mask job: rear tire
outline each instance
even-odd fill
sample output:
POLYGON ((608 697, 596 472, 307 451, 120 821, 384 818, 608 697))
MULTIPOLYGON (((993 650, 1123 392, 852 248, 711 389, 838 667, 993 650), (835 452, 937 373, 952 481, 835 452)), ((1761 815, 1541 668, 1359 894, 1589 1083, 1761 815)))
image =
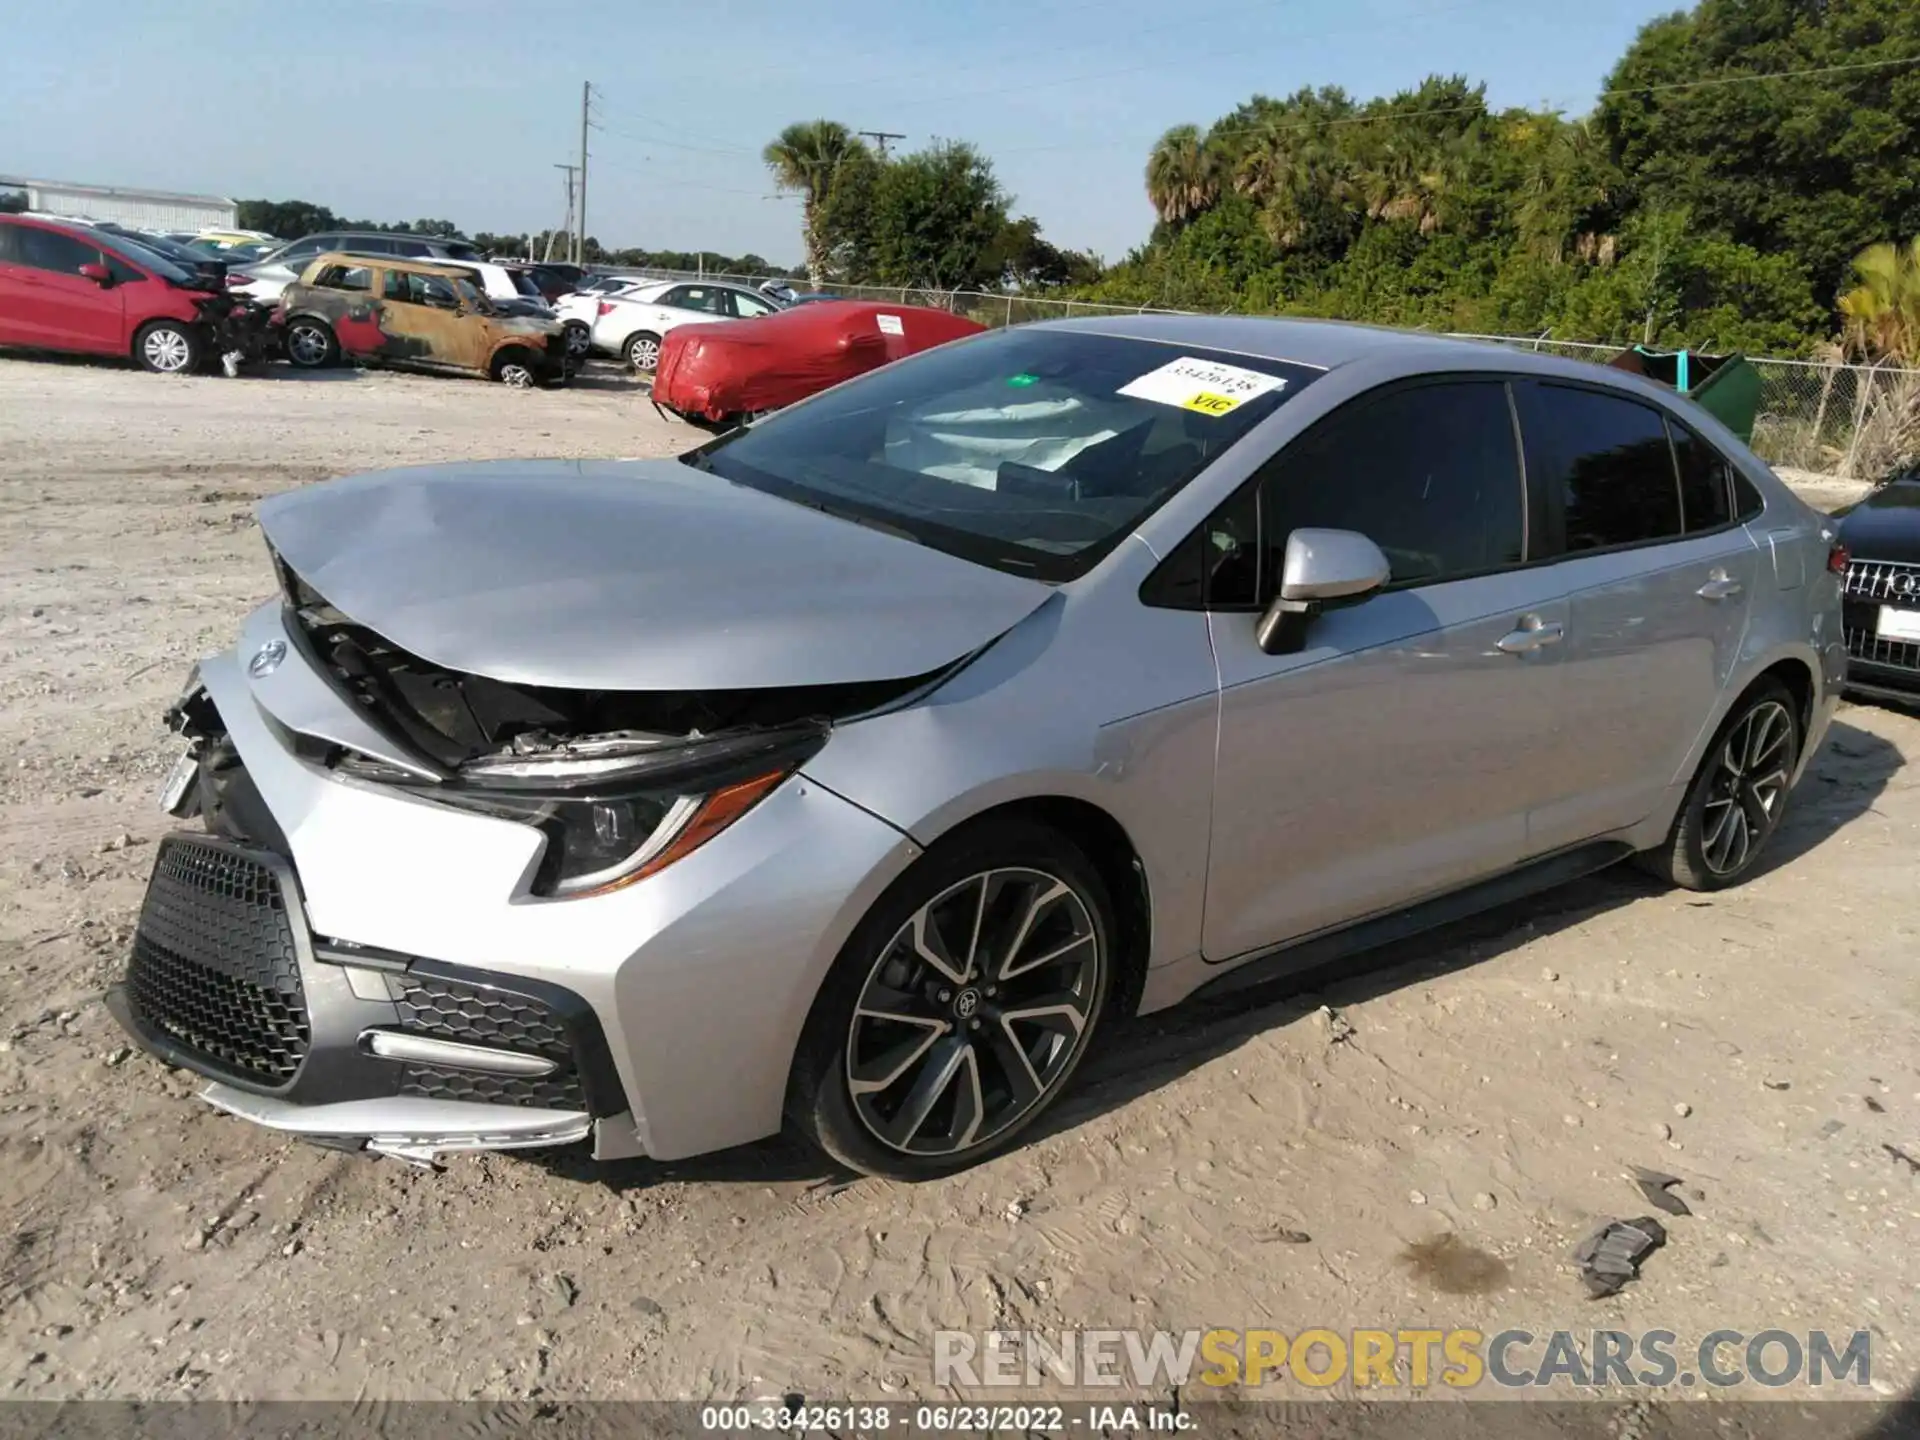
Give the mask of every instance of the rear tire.
POLYGON ((158 320, 144 325, 134 337, 133 354, 142 367, 154 374, 192 374, 200 368, 205 349, 199 335, 191 326, 178 321, 158 320))
POLYGON ((1713 891, 1737 884, 1752 871, 1765 845, 1781 824, 1802 742, 1796 702, 1786 686, 1770 678, 1757 684, 1741 698, 1708 747, 1664 845, 1638 856, 1642 868, 1674 885, 1697 891, 1713 891))
POLYGON ((591 328, 582 322, 570 320, 564 323, 565 343, 567 355, 577 361, 584 361, 591 351, 591 328))
POLYGON ((858 1172, 900 1180, 930 1179, 967 1168, 1009 1148, 1059 1097, 1092 1043, 1113 986, 1115 911, 1100 874, 1076 845, 1051 829, 1021 819, 1002 819, 970 826, 937 845, 875 903, 831 968, 808 1017, 790 1079, 787 1110, 797 1127, 832 1158, 858 1172))
POLYGON ((289 362, 297 368, 310 369, 323 368, 337 363, 340 355, 339 343, 331 324, 314 316, 298 316, 288 322, 284 337, 284 348, 289 362))

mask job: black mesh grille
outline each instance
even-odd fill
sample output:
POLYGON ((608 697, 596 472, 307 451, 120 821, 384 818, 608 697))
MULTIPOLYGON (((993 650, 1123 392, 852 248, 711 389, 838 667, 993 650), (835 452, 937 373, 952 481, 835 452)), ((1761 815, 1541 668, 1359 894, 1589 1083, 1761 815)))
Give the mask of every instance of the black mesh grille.
POLYGON ((404 1068, 400 1089, 402 1094, 437 1099, 533 1108, 580 1110, 587 1108, 579 1076, 568 1069, 537 1078, 482 1074, 411 1063, 404 1068))
POLYGON ((310 1033, 293 933, 277 877, 266 865, 222 845, 188 836, 170 836, 161 842, 136 933, 127 976, 127 992, 136 1016, 209 1072, 268 1086, 285 1086, 297 1073, 309 1047, 310 1033))
POLYGON ((535 1078, 490 1075, 410 1063, 403 1072, 402 1093, 428 1097, 543 1108, 585 1109, 584 1094, 572 1042, 563 1018, 534 998, 430 976, 395 976, 401 993, 396 1002, 400 1029, 451 1041, 540 1055, 555 1061, 560 1068, 547 1076, 535 1078))

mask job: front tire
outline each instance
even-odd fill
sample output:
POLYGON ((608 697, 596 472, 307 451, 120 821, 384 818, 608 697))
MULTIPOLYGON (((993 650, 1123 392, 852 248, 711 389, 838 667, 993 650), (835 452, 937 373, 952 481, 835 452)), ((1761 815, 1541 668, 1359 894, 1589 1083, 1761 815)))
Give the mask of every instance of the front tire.
POLYGON ((1677 886, 1698 891, 1718 890, 1739 883, 1753 870, 1764 847, 1780 825, 1800 752, 1801 736, 1796 701, 1783 684, 1767 679, 1746 693, 1720 729, 1701 762, 1665 844, 1639 857, 1645 869, 1677 886))
POLYGON ((930 1179, 970 1167, 1009 1147, 1063 1092, 1093 1039, 1112 988, 1116 915, 1102 878, 1078 847, 1056 832, 1028 821, 1004 820, 973 825, 936 846, 874 906, 835 961, 809 1016, 790 1081, 788 1112, 800 1129, 832 1158, 858 1172, 901 1180, 930 1179))
POLYGON ((199 368, 203 355, 201 338, 192 327, 178 321, 160 320, 144 325, 135 337, 133 347, 135 358, 149 372, 161 374, 192 374, 199 368))
POLYGON ((519 349, 508 349, 496 357, 491 368, 491 375, 494 380, 512 388, 527 389, 535 387, 537 376, 533 359, 526 351, 519 349))

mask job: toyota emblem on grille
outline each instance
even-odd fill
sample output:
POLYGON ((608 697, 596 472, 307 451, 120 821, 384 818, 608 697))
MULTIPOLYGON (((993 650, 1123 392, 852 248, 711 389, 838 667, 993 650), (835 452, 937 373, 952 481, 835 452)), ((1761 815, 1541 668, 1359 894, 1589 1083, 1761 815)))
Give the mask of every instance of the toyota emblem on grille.
POLYGON ((287 646, 284 641, 275 639, 264 644, 254 653, 247 666, 248 674, 255 678, 262 678, 276 670, 281 663, 287 651, 287 646))

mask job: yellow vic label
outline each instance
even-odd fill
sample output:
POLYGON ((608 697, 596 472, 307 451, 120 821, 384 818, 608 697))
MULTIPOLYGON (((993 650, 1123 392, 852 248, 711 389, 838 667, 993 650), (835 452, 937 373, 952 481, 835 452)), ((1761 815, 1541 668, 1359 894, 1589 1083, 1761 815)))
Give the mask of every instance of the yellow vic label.
POLYGON ((1206 391, 1196 393, 1184 402, 1184 408, 1212 415, 1222 415, 1237 407, 1239 401, 1235 398, 1206 391))

